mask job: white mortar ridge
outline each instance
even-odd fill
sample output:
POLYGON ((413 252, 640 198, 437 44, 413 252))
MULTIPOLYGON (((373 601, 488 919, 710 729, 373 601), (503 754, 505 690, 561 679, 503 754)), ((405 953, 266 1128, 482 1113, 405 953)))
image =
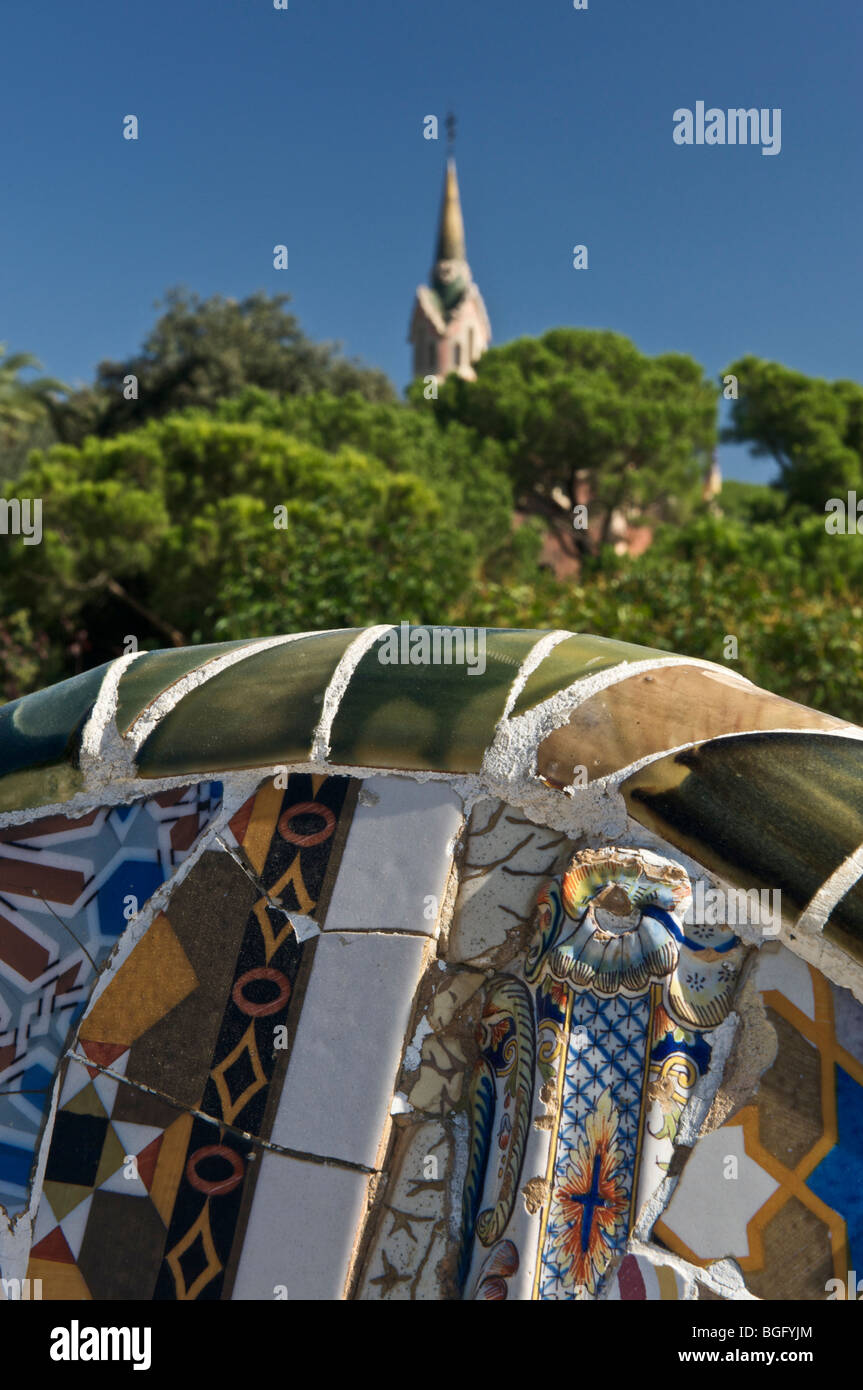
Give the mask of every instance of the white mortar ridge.
POLYGON ((520 781, 535 776, 536 752, 542 741, 557 729, 565 726, 576 709, 595 694, 631 676, 671 666, 692 664, 715 669, 714 663, 693 661, 688 658, 671 657, 622 664, 581 678, 524 713, 513 717, 502 717, 483 759, 481 776, 494 778, 498 782, 520 781))
POLYGON ((325 761, 329 754, 329 743, 333 722, 344 694, 361 659, 380 637, 391 630, 394 624, 381 624, 361 632, 348 646, 339 661, 331 677, 323 698, 320 718, 312 740, 311 758, 325 761))
POLYGON ((134 764, 116 729, 115 716, 117 707, 119 682, 126 669, 145 653, 128 653, 112 662, 105 674, 90 716, 82 733, 79 765, 89 792, 96 793, 100 787, 114 781, 135 776, 134 764))
POLYGON ((840 864, 815 893, 795 923, 794 931, 805 932, 816 932, 821 930, 827 918, 838 903, 863 874, 863 843, 840 864))
POLYGON ((143 743, 161 721, 189 692, 202 686, 225 670, 255 655, 272 648, 288 644, 300 638, 314 634, 299 633, 276 637, 254 640, 247 645, 198 666, 177 681, 155 699, 132 724, 124 739, 136 756, 143 743))
POLYGON ((568 638, 577 635, 567 630, 553 630, 537 641, 523 661, 519 671, 512 684, 505 705, 503 717, 507 718, 527 682, 529 675, 538 667, 553 648, 568 638))

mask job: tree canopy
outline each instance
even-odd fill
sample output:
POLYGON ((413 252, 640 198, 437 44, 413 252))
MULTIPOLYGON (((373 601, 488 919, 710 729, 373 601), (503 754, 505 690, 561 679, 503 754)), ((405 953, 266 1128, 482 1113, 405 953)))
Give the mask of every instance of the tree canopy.
POLYGON ((850 489, 863 493, 863 385, 848 380, 830 381, 805 376, 782 365, 747 356, 735 361, 726 371, 738 378, 738 398, 732 402, 732 420, 724 435, 727 440, 750 444, 754 455, 773 458, 779 470, 776 485, 791 500, 822 511, 828 498, 844 496, 850 489))
POLYGON ((284 395, 328 390, 337 395, 355 390, 378 402, 396 399, 393 389, 385 374, 340 356, 336 345, 316 343, 303 333, 295 316, 286 310, 289 294, 267 295, 260 291, 238 301, 217 295, 204 299, 179 287, 165 295, 163 311, 138 352, 123 361, 101 361, 93 385, 69 394, 54 410, 54 423, 59 440, 79 444, 88 434, 106 438, 188 407, 214 408, 221 399, 237 394, 248 385, 284 395))
POLYGON ((503 445, 519 504, 544 518, 570 547, 595 553, 608 541, 613 514, 620 508, 632 522, 646 517, 684 520, 697 501, 715 441, 717 390, 693 359, 674 352, 648 358, 621 334, 597 330, 560 328, 535 339, 525 338, 487 352, 477 364, 475 383, 450 375, 441 387, 435 409, 442 425, 458 422, 503 445), (591 526, 586 530, 572 527, 572 508, 588 495, 591 526))
POLYGON ((823 502, 852 489, 863 495, 863 388, 851 382, 818 382, 779 365, 745 357, 731 367, 740 382, 729 434, 777 460, 777 487, 727 482, 717 502, 703 501, 701 484, 715 437, 717 389, 690 358, 673 353, 648 358, 620 334, 566 328, 490 351, 479 361, 476 382, 449 377, 431 402, 417 382, 399 403, 386 379, 305 338, 281 296, 202 300, 177 291, 138 354, 121 363, 102 363, 92 387, 68 395, 50 378, 24 385, 38 364, 25 353, 0 359, 0 432, 18 441, 3 452, 6 498, 41 499, 43 536, 38 547, 0 536, 0 698, 11 698, 119 654, 133 635, 141 648, 396 620, 587 630, 723 662, 779 693, 863 722, 859 671, 863 654, 863 549, 858 536, 827 533, 823 502), (538 565, 540 534, 549 527, 581 550, 579 574, 564 581, 538 565), (638 559, 618 555, 607 541, 613 512, 652 523, 654 542, 638 559), (589 532, 573 530, 571 509, 589 498, 589 532), (137 377, 137 399, 123 395, 128 375, 137 377))

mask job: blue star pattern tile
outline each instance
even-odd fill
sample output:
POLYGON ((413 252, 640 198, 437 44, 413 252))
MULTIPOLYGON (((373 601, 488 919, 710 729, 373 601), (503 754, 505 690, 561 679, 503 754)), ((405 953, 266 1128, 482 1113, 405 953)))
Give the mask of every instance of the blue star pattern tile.
POLYGON ((596 1292, 610 1257, 625 1242, 638 1145, 642 1089, 650 1011, 649 993, 631 1000, 619 995, 605 1000, 586 991, 575 996, 567 1050, 560 1126, 552 1180, 552 1197, 543 1249, 539 1292, 542 1299, 571 1299, 596 1292))
POLYGON ((183 862, 221 805, 221 783, 205 782, 192 787, 173 789, 125 806, 96 809, 75 820, 53 815, 0 830, 0 1202, 12 1213, 26 1206, 29 1175, 57 1064, 70 1031, 84 1010, 96 973, 132 917, 183 862))

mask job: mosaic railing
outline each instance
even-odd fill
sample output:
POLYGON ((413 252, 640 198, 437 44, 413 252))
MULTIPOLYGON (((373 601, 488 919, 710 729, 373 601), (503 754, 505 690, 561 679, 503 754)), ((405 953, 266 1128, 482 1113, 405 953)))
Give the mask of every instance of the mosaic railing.
POLYGON ((401 625, 136 654, 0 708, 0 1176, 2 1289, 38 1287, 44 1298, 224 1299, 843 1298, 863 1240, 863 735, 858 728, 766 693, 722 666, 581 634, 420 628, 401 625))

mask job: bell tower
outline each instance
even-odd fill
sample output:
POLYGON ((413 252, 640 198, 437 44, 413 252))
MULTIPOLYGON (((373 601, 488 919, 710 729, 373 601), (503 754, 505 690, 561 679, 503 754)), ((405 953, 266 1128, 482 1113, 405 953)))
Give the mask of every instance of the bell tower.
POLYGON ((466 256, 464 227, 454 154, 455 120, 451 113, 447 118, 448 152, 440 214, 435 258, 428 285, 419 285, 416 294, 408 338, 413 347, 413 377, 435 377, 439 382, 453 371, 470 381, 475 377, 474 364, 491 342, 491 327, 481 294, 473 280, 466 256))

